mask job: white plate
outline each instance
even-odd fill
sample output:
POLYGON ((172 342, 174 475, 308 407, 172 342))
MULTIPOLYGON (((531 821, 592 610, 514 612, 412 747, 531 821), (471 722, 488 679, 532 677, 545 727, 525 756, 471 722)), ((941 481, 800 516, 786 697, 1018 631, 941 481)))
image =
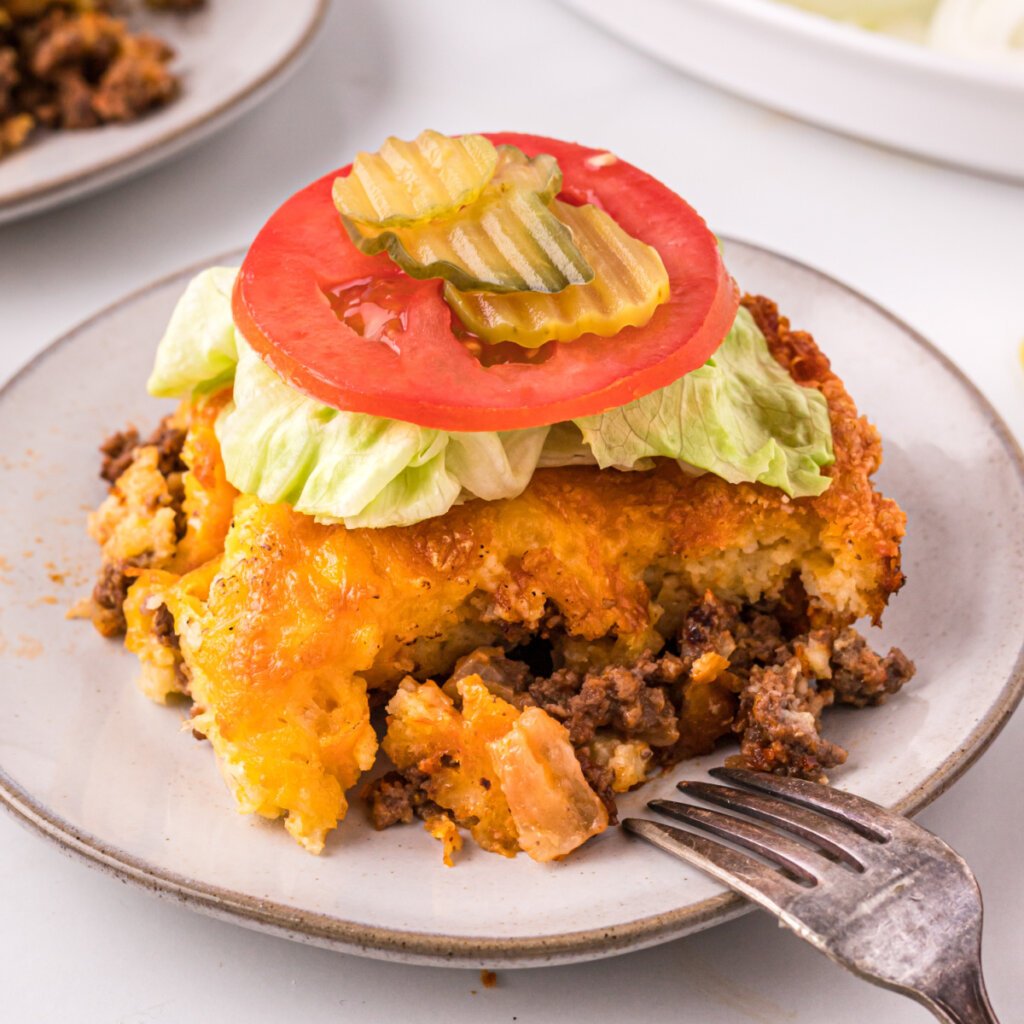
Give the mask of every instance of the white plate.
POLYGON ((280 86, 306 53, 326 12, 327 0, 212 0, 205 9, 183 16, 132 11, 131 25, 153 32, 171 44, 177 55, 172 67, 182 80, 182 94, 172 103, 129 124, 105 126, 89 130, 39 133, 21 150, 0 160, 0 223, 56 206, 123 180, 186 149, 245 113, 280 86))
POLYGON ((1024 179, 1024 71, 938 53, 916 44, 870 32, 767 0, 562 0, 581 15, 675 67, 753 101, 834 130, 953 165, 1013 179, 1024 179))
MULTIPOLYGON (((181 729, 183 711, 150 704, 133 687, 135 659, 83 622, 65 622, 63 610, 90 587, 98 557, 84 530, 85 514, 105 493, 96 475, 96 443, 128 421, 147 429, 166 407, 143 392, 155 342, 190 271, 155 285, 115 305, 58 342, 9 384, 0 396, 0 556, 0 795, 21 819, 69 851, 128 880, 243 924, 344 950, 408 961, 513 966, 592 958, 657 943, 742 913, 743 905, 711 880, 613 829, 560 864, 539 865, 522 856, 512 861, 467 846, 456 869, 442 867, 438 844, 418 826, 373 833, 358 802, 319 860, 303 852, 278 824, 239 816, 215 769, 210 749, 181 729)), ((916 810, 945 787, 978 755, 1009 715, 1024 687, 1020 651, 1024 620, 1024 475, 1020 454, 990 406, 931 346, 871 303, 813 270, 732 241, 726 259, 745 288, 775 296, 796 324, 813 330, 886 440, 886 461, 878 483, 904 505, 911 519, 904 560, 910 583, 894 602, 876 645, 896 643, 918 661, 918 676, 905 693, 880 709, 830 714, 827 732, 850 749, 850 762, 834 774, 834 782, 890 806, 916 810)), ((671 794, 676 777, 699 777, 722 753, 683 766, 621 802, 626 813, 639 813, 649 797, 671 794)))

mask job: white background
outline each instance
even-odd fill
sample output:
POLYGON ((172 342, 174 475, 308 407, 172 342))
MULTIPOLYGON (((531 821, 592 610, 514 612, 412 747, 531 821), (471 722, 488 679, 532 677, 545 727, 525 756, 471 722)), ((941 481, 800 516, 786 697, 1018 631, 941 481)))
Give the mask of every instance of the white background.
MULTIPOLYGON (((310 61, 276 97, 220 136, 160 170, 98 197, 0 229, 0 380, 81 319, 156 277, 245 243, 284 196, 391 133, 410 138, 426 125, 444 131, 515 129, 559 136, 609 148, 665 180, 699 208, 715 230, 765 245, 828 271, 880 301, 929 336, 974 378, 1014 429, 1024 438, 1024 376, 1017 352, 1024 339, 1024 189, 931 165, 819 131, 715 92, 627 49, 553 4, 337 0, 310 61)), ((914 1004, 849 977, 759 914, 650 951, 575 967, 499 973, 497 988, 484 989, 476 972, 406 967, 344 957, 208 920, 74 863, 0 815, 0 1022, 330 1022, 611 1021, 795 1024, 907 1024, 931 1019, 914 1004)), ((975 768, 919 819, 951 842, 974 865, 987 901, 985 964, 991 995, 1006 1024, 1024 1020, 1024 751, 1024 719, 1019 715, 975 768)), ((955 602, 955 593, 917 596, 955 602)))

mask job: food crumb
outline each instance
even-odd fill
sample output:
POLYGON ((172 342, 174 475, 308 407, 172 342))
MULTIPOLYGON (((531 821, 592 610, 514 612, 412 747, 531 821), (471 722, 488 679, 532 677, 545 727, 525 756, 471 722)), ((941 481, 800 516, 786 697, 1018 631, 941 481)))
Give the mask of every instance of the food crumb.
POLYGON ((491 970, 482 970, 480 973, 481 982, 484 988, 494 988, 497 984, 497 976, 495 972, 491 970))
POLYGON ((38 658, 43 652, 43 644, 36 638, 28 635, 22 634, 18 636, 18 645, 14 650, 15 657, 32 660, 38 658))
POLYGON ((442 842, 443 856, 443 861, 446 867, 454 867, 454 855, 463 847, 463 839, 453 821, 446 816, 440 815, 431 818, 424 823, 427 832, 442 842))
POLYGON ((595 169, 610 166, 618 162, 618 158, 611 152, 603 152, 588 157, 585 162, 588 167, 595 169))
POLYGON ((80 619, 92 619, 93 604, 91 598, 85 597, 75 602, 65 613, 65 618, 69 620, 80 619))

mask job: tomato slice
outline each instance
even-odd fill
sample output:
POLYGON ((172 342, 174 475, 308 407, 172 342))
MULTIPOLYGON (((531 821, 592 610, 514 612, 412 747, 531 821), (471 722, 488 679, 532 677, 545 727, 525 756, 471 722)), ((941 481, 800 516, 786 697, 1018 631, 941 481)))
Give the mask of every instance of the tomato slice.
POLYGON ((602 412, 663 387, 704 363, 731 328, 738 305, 738 293, 723 264, 716 240, 698 214, 669 188, 628 163, 579 145, 527 134, 489 133, 492 142, 514 144, 530 155, 554 154, 565 176, 561 198, 573 204, 594 203, 607 211, 626 231, 658 249, 670 277, 670 297, 642 328, 626 328, 610 339, 587 334, 569 342, 549 342, 534 358, 483 365, 443 298, 440 280, 413 281, 384 254, 367 257, 352 245, 331 200, 331 185, 347 168, 330 173, 292 196, 272 215, 247 252, 232 299, 235 322, 251 345, 290 384, 327 405, 452 431, 493 431, 544 425, 602 412), (377 330, 358 332, 365 318, 344 316, 337 296, 350 294, 362 284, 372 290, 377 330))

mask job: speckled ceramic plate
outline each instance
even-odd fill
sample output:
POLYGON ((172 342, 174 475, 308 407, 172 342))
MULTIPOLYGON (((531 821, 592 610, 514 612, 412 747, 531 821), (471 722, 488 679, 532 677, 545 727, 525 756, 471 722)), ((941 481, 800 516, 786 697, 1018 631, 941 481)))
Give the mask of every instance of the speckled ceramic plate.
MULTIPOLYGON (((135 659, 82 623, 64 620, 65 609, 88 590, 98 557, 84 531, 84 514, 103 496, 95 450, 99 439, 128 422, 151 425, 165 408, 143 392, 153 348, 190 270, 128 298, 58 341, 0 393, 0 707, 0 796, 20 819, 73 854, 138 885, 239 923, 342 950, 407 961, 515 966, 595 958, 660 942, 740 914, 745 905, 708 879, 613 828, 562 863, 541 866, 520 855, 514 862, 467 847, 455 870, 442 867, 437 843, 418 826, 373 833, 358 805, 318 859, 303 852, 277 824, 239 816, 215 769, 210 749, 182 730, 183 710, 151 704, 134 689, 135 659)), ((866 414, 879 424, 887 446, 879 486, 903 503, 910 520, 904 560, 910 582, 892 605, 876 645, 898 644, 918 661, 918 677, 906 692, 880 709, 831 713, 827 732, 851 750, 849 763, 834 773, 834 782, 890 806, 913 812, 943 790, 981 753, 1013 710, 1021 694, 1024 618, 1024 473, 1020 453, 987 401, 933 347, 871 302, 811 269, 734 241, 726 246, 729 265, 744 288, 774 296, 796 324, 814 331, 866 414)), ((623 801, 626 813, 640 813, 647 798, 671 793, 675 778, 701 776, 721 755, 688 763, 623 801)))
POLYGON ((211 0, 203 10, 184 15, 131 10, 131 27, 153 32, 171 44, 177 55, 172 67, 182 80, 182 94, 166 107, 127 125, 112 125, 86 131, 42 133, 23 149, 0 160, 0 223, 56 206, 113 184, 173 156, 245 113, 280 86, 306 53, 325 14, 328 0, 211 0))

